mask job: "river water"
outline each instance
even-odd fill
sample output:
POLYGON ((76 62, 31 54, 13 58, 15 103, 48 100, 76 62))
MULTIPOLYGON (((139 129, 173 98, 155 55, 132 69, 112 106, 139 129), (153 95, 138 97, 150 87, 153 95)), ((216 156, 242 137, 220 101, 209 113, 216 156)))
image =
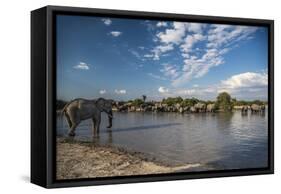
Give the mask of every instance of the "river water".
MULTIPOLYGON (((213 169, 231 169, 252 168, 267 167, 268 157, 268 123, 267 112, 264 114, 250 114, 243 115, 238 111, 231 113, 204 113, 190 114, 168 113, 150 113, 132 112, 126 113, 114 112, 113 126, 110 132, 106 129, 107 121, 106 115, 102 114, 102 120, 99 141, 102 144, 110 144, 131 150, 146 153, 160 160, 173 164, 181 164, 198 163, 209 166, 213 169)), ((85 120, 77 127, 75 138, 92 141, 91 120, 85 120)), ((67 136, 68 127, 64 119, 57 117, 57 135, 62 136, 67 136)))

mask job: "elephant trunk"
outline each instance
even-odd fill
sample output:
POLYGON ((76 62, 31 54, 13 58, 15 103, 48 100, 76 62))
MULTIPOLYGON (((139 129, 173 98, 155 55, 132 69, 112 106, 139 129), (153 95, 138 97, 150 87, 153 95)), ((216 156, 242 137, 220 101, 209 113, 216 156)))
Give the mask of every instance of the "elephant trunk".
POLYGON ((112 123, 113 115, 112 110, 106 114, 108 114, 108 118, 109 126, 108 124, 107 128, 111 128, 112 127, 112 123))

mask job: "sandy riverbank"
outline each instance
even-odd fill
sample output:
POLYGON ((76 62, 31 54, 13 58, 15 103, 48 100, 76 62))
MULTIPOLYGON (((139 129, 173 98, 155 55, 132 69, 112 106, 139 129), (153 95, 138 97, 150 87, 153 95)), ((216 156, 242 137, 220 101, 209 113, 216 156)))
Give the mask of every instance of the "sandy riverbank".
POLYGON ((88 142, 80 142, 63 138, 57 138, 57 179, 65 179, 97 177, 119 176, 152 174, 167 173, 183 171, 193 171, 201 168, 201 164, 187 164, 179 166, 171 166, 155 160, 155 159, 147 157, 142 153, 138 152, 130 152, 120 148, 103 145, 99 145, 88 142))

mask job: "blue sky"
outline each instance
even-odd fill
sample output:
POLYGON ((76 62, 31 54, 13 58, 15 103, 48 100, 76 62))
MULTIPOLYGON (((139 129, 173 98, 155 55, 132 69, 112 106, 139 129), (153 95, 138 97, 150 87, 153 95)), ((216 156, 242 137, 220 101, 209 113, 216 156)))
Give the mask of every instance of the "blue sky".
POLYGON ((165 97, 181 96, 185 98, 195 97, 202 99, 215 99, 219 92, 226 91, 238 99, 250 100, 255 99, 267 100, 267 74, 268 58, 267 53, 268 39, 267 28, 251 26, 219 25, 215 24, 193 23, 184 22, 125 19, 82 16, 70 16, 58 15, 57 20, 57 98, 67 100, 80 97, 89 99, 103 97, 118 100, 125 100, 139 98, 145 93, 147 100, 159 100, 165 97))

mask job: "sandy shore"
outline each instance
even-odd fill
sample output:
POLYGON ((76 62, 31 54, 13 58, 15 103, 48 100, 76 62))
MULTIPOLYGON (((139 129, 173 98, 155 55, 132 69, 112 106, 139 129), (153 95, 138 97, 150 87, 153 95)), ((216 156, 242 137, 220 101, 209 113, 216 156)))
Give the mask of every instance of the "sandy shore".
POLYGON ((182 171, 192 171, 200 169, 201 165, 199 164, 187 164, 179 166, 173 166, 162 163, 152 158, 147 157, 143 154, 138 152, 130 152, 120 148, 109 146, 103 146, 87 142, 80 142, 63 138, 57 138, 57 179, 62 179, 85 178, 116 176, 137 175, 151 174, 168 173, 182 171))

